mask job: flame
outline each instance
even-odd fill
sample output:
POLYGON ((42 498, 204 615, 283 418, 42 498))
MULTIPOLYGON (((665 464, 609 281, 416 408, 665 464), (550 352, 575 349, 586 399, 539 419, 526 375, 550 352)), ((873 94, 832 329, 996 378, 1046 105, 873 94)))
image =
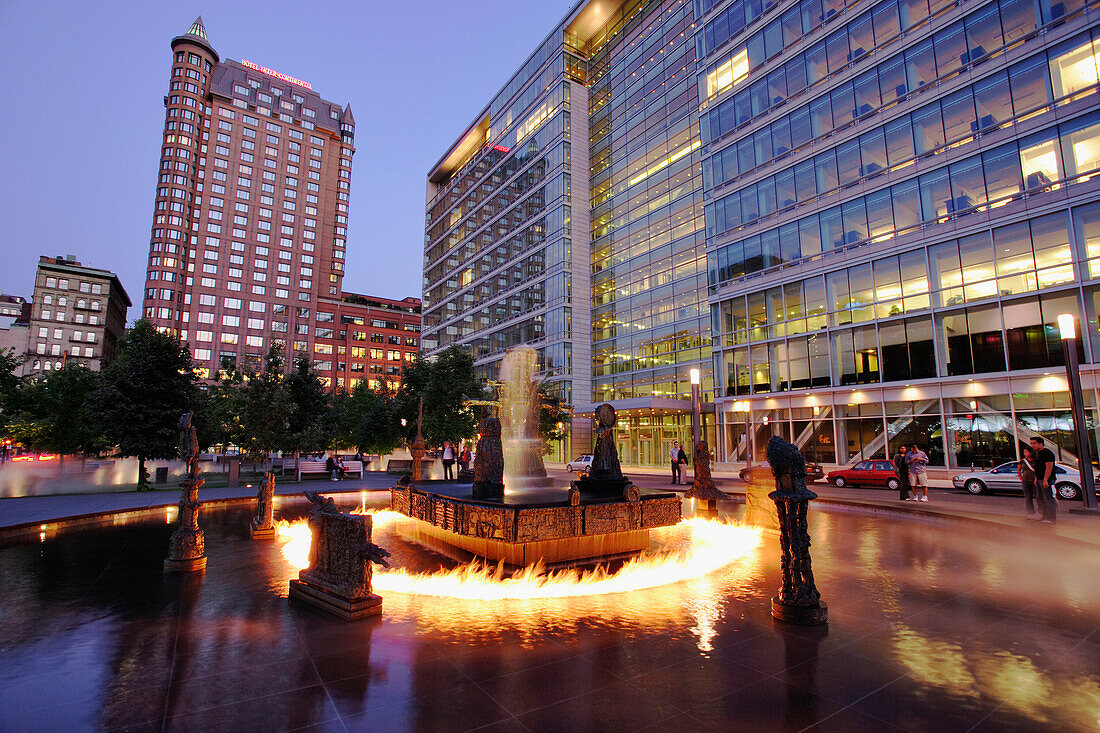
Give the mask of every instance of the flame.
MULTIPOLYGON (((685 534, 685 540, 675 549, 654 554, 642 554, 629 560, 613 573, 602 565, 588 571, 566 570, 547 572, 541 563, 523 569, 511 577, 504 577, 502 565, 489 565, 476 561, 447 570, 414 574, 402 569, 376 570, 373 576, 373 585, 376 590, 470 600, 531 599, 579 597, 641 590, 701 578, 750 554, 762 542, 760 529, 697 517, 684 520, 671 529, 685 534)), ((277 527, 284 557, 292 567, 301 568, 308 566, 311 535, 305 519, 290 523, 279 521, 277 527)), ((390 510, 368 511, 356 511, 372 515, 376 530, 406 517, 390 510)))

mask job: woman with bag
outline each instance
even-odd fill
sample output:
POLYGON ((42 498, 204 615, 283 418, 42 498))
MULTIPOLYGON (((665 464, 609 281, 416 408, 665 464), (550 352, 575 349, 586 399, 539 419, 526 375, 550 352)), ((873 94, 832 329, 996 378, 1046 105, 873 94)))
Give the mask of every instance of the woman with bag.
POLYGON ((1022 484, 1027 512, 1026 518, 1030 520, 1040 519, 1040 515, 1036 513, 1036 505, 1040 500, 1036 492, 1037 488, 1035 466, 1035 451, 1029 446, 1024 446, 1022 459, 1018 464, 1018 475, 1022 484))
POLYGON ((680 474, 680 479, 679 483, 683 484, 682 475, 683 477, 683 470, 682 466, 687 464, 688 460, 687 455, 682 446, 681 446, 678 453, 678 461, 681 465, 680 474))

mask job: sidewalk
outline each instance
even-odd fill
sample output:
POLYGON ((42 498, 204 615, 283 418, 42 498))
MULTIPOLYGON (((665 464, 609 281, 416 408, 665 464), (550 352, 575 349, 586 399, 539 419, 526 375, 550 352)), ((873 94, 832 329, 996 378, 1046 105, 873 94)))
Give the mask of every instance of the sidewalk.
MULTIPOLYGON (((135 511, 177 505, 180 495, 179 486, 146 492, 133 491, 89 494, 50 495, 0 499, 0 529, 107 512, 135 511)), ((326 493, 383 490, 393 486, 397 477, 380 472, 366 472, 362 479, 346 479, 337 483, 322 479, 299 482, 291 481, 276 483, 275 491, 276 495, 293 495, 312 490, 326 493)), ((251 497, 255 498, 258 488, 255 483, 249 488, 243 481, 239 487, 202 488, 199 493, 200 499, 204 503, 251 497)))
MULTIPOLYGON (((814 505, 882 517, 931 522, 962 522, 998 533, 1022 533, 1039 534, 1100 547, 1100 516, 1071 515, 1068 510, 1080 506, 1079 502, 1060 502, 1058 525, 1040 525, 1025 519, 1022 496, 974 496, 950 488, 932 487, 929 502, 903 502, 894 492, 872 489, 840 488, 818 481, 809 487, 820 496, 814 505)), ((179 489, 174 487, 145 493, 127 492, 39 496, 0 499, 0 530, 104 513, 137 511, 174 506, 178 503, 179 489)), ((396 477, 379 472, 367 472, 362 479, 349 479, 336 483, 324 480, 276 483, 276 495, 298 495, 307 490, 335 493, 385 490, 395 484, 396 477)), ((666 473, 654 468, 624 467, 624 471, 639 487, 682 492, 689 488, 691 476, 685 476, 686 486, 669 486, 666 473)), ((201 502, 211 503, 256 497, 256 488, 243 485, 235 488, 205 488, 200 490, 201 502)), ((719 471, 715 476, 718 487, 736 501, 744 501, 746 484, 729 471, 719 471)), ((552 463, 547 470, 563 488, 573 476, 552 463)))

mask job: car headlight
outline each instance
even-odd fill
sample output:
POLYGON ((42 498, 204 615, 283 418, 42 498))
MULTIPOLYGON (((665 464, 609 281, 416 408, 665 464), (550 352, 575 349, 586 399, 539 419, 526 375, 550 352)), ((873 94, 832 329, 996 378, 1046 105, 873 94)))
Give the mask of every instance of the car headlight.
POLYGON ((952 480, 955 481, 961 481, 962 479, 962 477, 957 475, 955 476, 954 476, 952 480))

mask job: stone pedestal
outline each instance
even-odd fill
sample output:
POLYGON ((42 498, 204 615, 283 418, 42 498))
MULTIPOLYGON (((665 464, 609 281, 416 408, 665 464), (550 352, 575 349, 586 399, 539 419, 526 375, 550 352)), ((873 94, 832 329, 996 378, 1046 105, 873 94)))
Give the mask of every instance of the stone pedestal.
POLYGON ((164 562, 164 570, 170 572, 186 572, 201 571, 205 569, 207 560, 204 543, 204 535, 198 524, 198 517, 201 505, 198 500, 198 490, 205 482, 200 478, 186 478, 181 483, 181 496, 178 506, 179 510, 177 530, 171 535, 168 556, 164 562))
POLYGON ((385 558, 389 553, 371 542, 372 520, 369 515, 352 515, 339 510, 331 499, 324 499, 314 492, 306 492, 306 496, 315 505, 308 518, 312 538, 309 567, 300 571, 298 580, 290 580, 289 601, 307 605, 348 621, 382 615, 382 598, 371 591, 372 561, 387 565, 385 558))
POLYGON ((700 509, 713 512, 717 510, 717 501, 727 499, 726 494, 718 489, 713 480, 711 472, 711 457, 707 442, 700 440, 695 444, 693 457, 694 469, 694 477, 692 487, 685 492, 684 497, 698 500, 700 509))
POLYGON ((274 473, 268 472, 260 486, 257 496, 257 513, 250 523, 249 527, 251 536, 253 540, 274 539, 277 535, 277 531, 274 525, 273 512, 273 502, 275 482, 274 473))

